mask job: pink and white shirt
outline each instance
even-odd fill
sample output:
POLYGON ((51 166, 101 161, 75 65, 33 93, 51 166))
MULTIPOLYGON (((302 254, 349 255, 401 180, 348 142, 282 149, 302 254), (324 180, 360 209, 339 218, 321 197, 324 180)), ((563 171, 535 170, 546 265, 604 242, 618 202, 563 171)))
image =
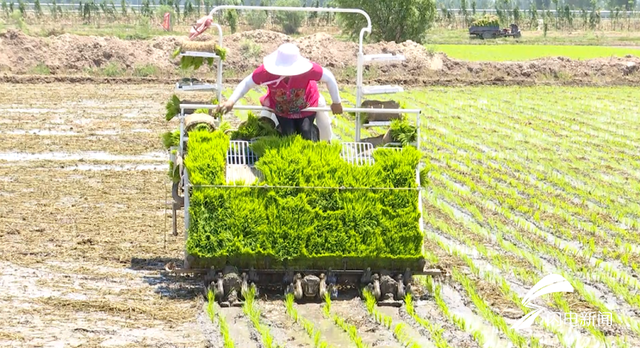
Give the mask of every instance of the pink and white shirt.
POLYGON ((240 98, 246 94, 250 89, 259 85, 266 85, 268 88, 267 94, 261 97, 260 101, 263 106, 273 109, 276 115, 287 118, 303 118, 314 114, 314 112, 301 112, 305 108, 318 106, 319 94, 317 85, 317 81, 321 81, 327 83, 328 87, 333 103, 341 103, 337 83, 333 74, 316 63, 312 63, 312 69, 305 73, 300 75, 287 77, 274 75, 266 71, 263 65, 259 66, 253 73, 245 78, 237 87, 229 100, 235 103, 240 98))

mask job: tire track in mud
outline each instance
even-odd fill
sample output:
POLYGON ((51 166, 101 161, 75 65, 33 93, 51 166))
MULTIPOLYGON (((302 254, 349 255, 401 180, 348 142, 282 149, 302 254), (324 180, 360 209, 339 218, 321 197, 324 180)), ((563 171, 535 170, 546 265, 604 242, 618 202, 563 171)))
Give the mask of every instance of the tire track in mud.
MULTIPOLYGON (((327 342, 331 346, 335 348, 350 348, 355 346, 351 341, 347 333, 337 326, 333 322, 330 318, 326 318, 323 313, 323 302, 318 303, 309 303, 301 304, 295 303, 294 306, 297 310, 299 315, 313 323, 315 328, 321 332, 321 338, 327 342)), ((333 306, 340 303, 337 301, 332 303, 333 306)))

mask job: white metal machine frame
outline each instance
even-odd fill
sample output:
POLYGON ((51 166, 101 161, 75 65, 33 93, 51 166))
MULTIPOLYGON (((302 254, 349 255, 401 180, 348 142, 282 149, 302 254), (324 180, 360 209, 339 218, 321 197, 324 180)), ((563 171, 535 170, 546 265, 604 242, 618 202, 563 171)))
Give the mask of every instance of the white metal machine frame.
MULTIPOLYGON (((359 165, 372 163, 373 159, 370 155, 374 148, 371 143, 361 142, 361 126, 368 127, 389 127, 392 122, 372 122, 362 125, 360 121, 360 113, 379 114, 412 114, 416 116, 417 139, 415 146, 420 150, 420 109, 399 109, 365 108, 361 107, 363 95, 403 92, 402 86, 363 86, 363 66, 364 62, 383 61, 401 61, 406 59, 401 55, 383 54, 363 55, 363 41, 365 32, 371 32, 371 20, 368 14, 360 9, 320 8, 222 5, 212 9, 209 16, 213 16, 217 11, 228 9, 251 10, 297 11, 308 12, 336 12, 360 14, 365 16, 367 20, 367 26, 361 29, 359 37, 359 48, 357 60, 357 81, 356 106, 352 108, 343 108, 343 112, 351 112, 356 114, 355 127, 355 142, 343 142, 342 158, 350 163, 359 165)), ((222 60, 216 54, 207 52, 184 52, 179 56, 188 56, 214 58, 217 62, 217 80, 215 84, 208 84, 192 85, 180 82, 176 83, 176 89, 180 91, 216 91, 217 99, 220 103, 222 99, 222 60)), ((240 149, 240 156, 227 157, 227 171, 234 166, 253 166, 258 159, 252 154, 247 141, 232 141, 232 145, 240 149)), ((215 109, 219 105, 205 104, 180 104, 180 140, 177 157, 184 158, 185 154, 184 144, 188 139, 185 133, 185 110, 204 109, 215 109)), ((180 179, 182 184, 184 196, 184 219, 185 241, 187 240, 190 222, 189 209, 189 189, 196 186, 190 183, 187 170, 181 165, 182 175, 180 179)), ((420 164, 416 169, 416 180, 418 188, 418 206, 421 213, 419 229, 423 230, 422 205, 422 194, 420 188, 420 164)), ((262 106, 235 105, 233 109, 239 110, 262 111, 271 111, 262 106)), ((221 25, 213 22, 212 26, 217 27, 219 47, 223 47, 223 38, 221 25)), ((303 111, 328 112, 332 111, 327 107, 311 107, 303 111)), ((185 259, 184 270, 190 270, 188 255, 185 249, 185 259)), ((176 159, 172 156, 172 162, 176 163, 176 159)), ((174 211, 174 230, 175 228, 175 209, 174 211)))

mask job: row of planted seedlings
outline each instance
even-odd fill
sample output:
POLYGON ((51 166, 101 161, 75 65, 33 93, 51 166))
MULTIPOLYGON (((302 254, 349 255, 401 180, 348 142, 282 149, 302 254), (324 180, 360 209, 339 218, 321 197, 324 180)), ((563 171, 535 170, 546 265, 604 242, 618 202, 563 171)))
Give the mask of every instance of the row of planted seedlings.
POLYGON ((293 294, 286 294, 285 301, 286 311, 289 316, 294 322, 302 327, 305 331, 308 336, 313 342, 313 348, 334 348, 330 345, 323 339, 321 331, 316 328, 312 322, 305 318, 300 315, 295 307, 294 301, 295 302, 293 294))
MULTIPOLYGON (((616 204, 616 213, 621 214, 629 204, 624 203, 632 203, 638 194, 633 190, 628 190, 630 184, 626 183, 619 184, 621 178, 615 179, 617 174, 608 168, 617 167, 623 171, 630 171, 629 167, 622 168, 612 160, 619 157, 619 147, 608 147, 615 151, 614 156, 602 157, 597 161, 592 150, 588 155, 592 162, 602 162, 602 166, 595 167, 594 170, 585 170, 580 163, 586 157, 577 157, 578 161, 569 159, 556 159, 557 148, 553 147, 542 148, 537 147, 535 151, 547 156, 542 158, 537 157, 536 153, 528 153, 526 159, 520 159, 513 156, 508 156, 515 161, 523 161, 528 162, 534 167, 539 166, 541 161, 548 164, 547 170, 560 171, 572 176, 573 180, 568 181, 570 185, 588 189, 594 182, 607 189, 604 194, 595 192, 590 195, 594 198, 602 197, 600 204, 616 204), (611 198, 615 191, 616 197, 628 197, 627 201, 621 204, 611 198), (600 170, 611 180, 603 180, 602 175, 594 175, 600 170), (582 181, 583 184, 577 183, 576 179, 582 181)), ((502 117, 491 117, 495 112, 486 112, 486 110, 473 110, 471 105, 463 110, 455 109, 456 114, 463 115, 481 113, 488 116, 483 117, 484 121, 488 118, 492 120, 490 124, 474 119, 468 120, 469 124, 462 125, 466 131, 479 127, 486 128, 511 136, 504 139, 485 139, 484 143, 499 142, 512 138, 513 131, 512 127, 527 128, 535 127, 536 121, 529 122, 527 115, 506 123, 504 128, 496 127, 506 115, 502 117)), ((561 143, 560 146, 565 148, 568 155, 585 153, 586 149, 582 147, 567 148, 561 143)), ((630 204, 637 209, 634 216, 638 217, 639 204, 630 204)), ((580 142, 579 137, 572 137, 571 142, 580 142)), ((547 141, 553 142, 555 137, 548 137, 547 141)), ((535 118, 539 119, 541 111, 535 114, 535 118)), ((549 132, 558 133, 552 128, 549 132)), ((535 138, 534 135, 527 138, 535 138)), ((569 143, 568 140, 562 143, 569 143)))
MULTIPOLYGON (((611 284, 609 285, 615 284, 615 282, 613 279, 609 278, 608 280, 607 278, 607 283, 611 284)), ((455 160, 452 158, 447 158, 446 160, 447 162, 451 162, 455 160)), ((630 297, 628 294, 624 296, 628 299, 630 299, 630 297)), ((433 152, 437 150, 438 150, 442 151, 439 149, 434 149, 430 151, 433 152)), ((633 327, 634 325, 633 320, 630 325, 633 327)), ((473 187, 473 184, 469 184, 469 186, 473 187)), ((527 226, 525 225, 523 224, 523 226, 527 226)), ((600 306, 600 308, 604 308, 602 307, 600 306)), ((452 186, 455 187, 455 186, 456 185, 452 186)), ((560 254, 562 254, 561 251, 560 254)), ((620 290, 617 291, 620 292, 620 290)), ((614 291, 616 291, 615 289, 614 291)), ((586 273, 586 270, 585 271, 586 273)))
MULTIPOLYGON (((618 228, 610 227, 614 230, 618 229, 618 230, 621 228, 618 228)), ((477 154, 476 157, 482 156, 482 154, 477 154)), ((460 141, 464 141, 464 139, 462 140, 457 140, 460 141)), ((593 214, 590 215, 593 216, 593 214)), ((548 186, 547 188, 549 188, 548 186)))
MULTIPOLYGON (((632 286, 632 290, 637 289, 637 282, 632 278, 622 272, 611 272, 611 269, 608 273, 615 279, 609 278, 605 281, 610 284, 614 284, 621 281, 626 284, 632 286)), ((467 172, 456 173, 456 172, 449 170, 445 175, 459 180, 459 182, 465 184, 473 190, 478 190, 478 186, 477 183, 470 181, 470 177, 473 177, 473 173, 467 172)), ((500 192, 499 187, 494 186, 482 192, 489 195, 496 192, 500 192)), ((449 163, 450 167, 455 166, 455 160, 452 158, 446 158, 447 163, 449 163)), ((503 204, 507 204, 507 200, 499 198, 502 196, 492 198, 503 204)), ((582 256, 587 259, 592 253, 582 256)), ((518 198, 512 197, 509 199, 516 199, 518 198)), ((514 191, 507 191, 513 194, 514 191)), ((511 208, 516 208, 516 206, 511 206, 511 208)), ((624 296, 629 299, 629 295, 624 296)))
MULTIPOLYGON (((439 121, 438 114, 444 114, 455 113, 457 116, 462 117, 479 114, 487 115, 483 118, 489 117, 493 112, 487 113, 482 105, 490 105, 489 101, 496 101, 487 96, 484 100, 474 95, 472 100, 477 103, 471 103, 464 108, 459 104, 462 102, 455 103, 452 111, 449 96, 440 100, 437 98, 432 98, 429 103, 427 112, 431 112, 431 109, 435 109, 436 115, 435 119, 439 121)), ((522 116, 521 119, 515 119, 515 122, 511 122, 503 129, 496 129, 495 124, 498 120, 490 124, 482 123, 478 124, 478 120, 473 119, 469 119, 470 124, 460 126, 466 126, 468 131, 471 128, 477 130, 479 126, 481 129, 490 128, 492 132, 499 131, 505 135, 509 135, 506 139, 513 139, 512 130, 510 134, 510 126, 516 124, 522 124, 533 123, 526 116, 522 116)), ((582 181, 582 177, 591 178, 596 181, 601 181, 602 177, 593 177, 593 173, 589 171, 574 170, 577 168, 571 167, 567 167, 566 163, 556 161, 553 157, 549 156, 544 161, 554 164, 554 169, 559 170, 561 169, 576 178, 582 181)), ((530 162, 535 153, 529 153, 527 158, 521 159, 510 157, 517 161, 517 160, 530 162)), ((486 139, 487 142, 491 142, 503 140, 504 139, 486 139)), ((539 110, 535 116, 535 121, 543 111, 539 110)), ((568 151, 565 155, 571 155, 571 153, 577 151, 568 151)), ((462 96, 462 100, 472 98, 471 96, 466 98, 462 96)), ((418 93, 418 99, 420 93, 413 92, 414 97, 418 93)), ((619 191, 623 197, 626 193, 619 191)), ((532 163, 534 167, 539 163, 532 163)), ((441 120, 446 122, 446 117, 441 120)), ((477 137, 483 134, 476 134, 477 137)), ((604 183, 610 186, 611 183, 604 183)), ((626 194, 636 194, 635 192, 626 194)), ((576 152, 581 154, 581 151, 576 152)), ((554 139, 550 137, 547 139, 554 139)), ((616 174, 609 172, 609 174, 616 174)), ((623 189, 626 187, 618 188, 623 189)))
MULTIPOLYGON (((595 131, 594 136, 606 136, 615 144, 619 142, 635 141, 639 140, 638 128, 634 123, 634 103, 638 96, 637 90, 635 96, 630 95, 626 98, 618 94, 624 92, 618 87, 613 94, 609 90, 607 95, 597 94, 598 89, 591 88, 571 97, 566 96, 572 92, 558 93, 558 97, 546 95, 541 98, 530 99, 534 95, 539 95, 544 92, 537 89, 533 91, 523 91, 516 100, 520 105, 533 111, 546 111, 542 116, 546 119, 557 117, 559 121, 569 121, 569 127, 579 132, 595 131), (593 112, 596 107, 598 112, 593 112), (616 100, 611 100, 612 96, 616 100)), ((508 99, 502 98, 505 104, 508 99)))
MULTIPOLYGON (((479 175, 484 175, 493 186, 504 185, 511 186, 511 192, 518 190, 518 196, 527 195, 528 200, 523 197, 514 197, 518 202, 511 202, 513 207, 519 209, 522 213, 529 214, 538 224, 547 225, 547 221, 562 222, 553 227, 563 233, 564 238, 573 239, 577 238, 587 249, 592 250, 595 246, 595 237, 600 237, 597 244, 606 243, 600 252, 606 256, 617 259, 627 265, 637 269, 637 254, 636 247, 624 240, 634 239, 634 234, 614 224, 616 219, 603 213, 601 209, 592 205, 575 203, 574 198, 550 186, 542 187, 539 181, 533 180, 525 174, 518 174, 511 170, 505 170, 503 165, 494 165, 489 161, 483 160, 482 154, 473 146, 466 148, 458 138, 449 135, 451 147, 456 148, 463 148, 473 155, 468 157, 465 162, 460 164, 466 168, 474 166, 479 175), (575 236, 570 232, 570 228, 578 228, 587 233, 586 236, 575 236), (533 207, 526 206, 532 195, 538 204, 533 207), (526 182, 533 186, 537 186, 536 190, 523 188, 526 182), (579 217, 583 221, 576 221, 575 216, 579 217), (499 183, 500 179, 508 179, 503 180, 504 184, 499 183), (485 175, 493 172, 489 178, 485 175), (475 165, 479 162, 485 165, 475 165), (541 214, 547 218, 542 218, 541 214), (553 219, 548 218, 550 215, 553 219)), ((507 166, 514 166, 510 162, 507 166)), ((581 197, 584 201, 586 196, 581 197)))
MULTIPOLYGON (((511 133, 515 130, 527 136, 521 141, 531 143, 541 150, 552 150, 563 149, 559 156, 565 156, 569 158, 555 158, 559 155, 545 157, 546 161, 554 161, 561 164, 570 161, 574 166, 580 164, 585 157, 580 154, 588 155, 589 161, 583 165, 591 165, 588 169, 593 172, 607 175, 611 179, 604 183, 608 186, 618 184, 618 188, 625 183, 619 173, 637 178, 640 178, 637 170, 639 165, 632 160, 636 153, 632 149, 635 145, 634 140, 624 140, 620 134, 604 134, 594 131, 595 124, 578 125, 576 121, 581 116, 574 116, 565 122, 560 120, 570 111, 544 111, 551 116, 545 116, 541 110, 527 111, 516 102, 510 104, 510 110, 505 110, 492 104, 484 105, 466 105, 464 112, 474 112, 468 109, 479 108, 485 116, 485 121, 490 120, 491 126, 504 133, 511 133), (533 120, 528 122, 522 122, 524 118, 533 120), (519 111, 514 116, 513 109, 519 111), (615 156, 616 161, 612 161, 612 156, 615 156)), ((540 151, 541 155, 553 154, 554 152, 540 151)))
MULTIPOLYGON (((575 203, 574 196, 570 196, 565 192, 556 190, 551 186, 545 185, 539 181, 532 180, 530 176, 524 176, 512 170, 505 169, 503 165, 495 165, 490 161, 486 161, 483 153, 474 146, 469 146, 469 150, 462 143, 463 134, 459 137, 445 135, 446 140, 451 139, 451 147, 456 149, 461 148, 472 153, 465 158, 464 167, 476 162, 485 163, 480 170, 484 173, 493 172, 500 177, 492 177, 501 180, 515 189, 522 195, 529 195, 541 190, 547 194, 540 196, 541 201, 551 213, 561 214, 564 221, 575 228, 579 228, 592 233, 596 233, 601 237, 610 236, 612 232, 616 232, 626 237, 630 236, 629 232, 619 226, 614 225, 616 218, 604 214, 602 208, 584 203, 575 203), (573 216, 569 216, 569 212, 580 217, 583 221, 577 221, 573 216), (584 221, 589 219, 593 221, 584 221), (597 230, 603 228, 606 230, 597 230)), ((624 249, 630 249, 630 244, 622 245, 621 238, 613 240, 624 249)), ((433 134, 428 137, 434 138, 441 135, 433 134)), ((538 221, 539 215, 533 216, 538 221)), ((498 184, 492 181, 493 186, 498 184)), ((587 198, 583 196, 583 200, 587 198)))
MULTIPOLYGON (((426 213, 428 217, 427 222, 431 229, 427 237, 454 258, 453 262, 469 268, 476 279, 480 279, 485 282, 482 287, 483 293, 492 295, 492 302, 495 302, 495 295, 500 293, 503 300, 509 302, 510 309, 520 309, 525 316, 532 310, 521 305, 521 299, 511 287, 512 281, 508 282, 498 273, 490 269, 495 268, 513 276, 517 282, 532 286, 544 275, 544 271, 550 271, 537 256, 503 239, 502 233, 493 238, 492 231, 485 229, 474 222, 462 221, 451 206, 455 200, 447 201, 450 197, 447 190, 439 188, 427 198, 426 213), (466 255, 476 252, 482 257, 472 259, 466 255), (491 268, 477 267, 477 262, 487 264, 491 268), (492 287, 487 289, 487 282, 492 287)), ((478 309, 483 318, 498 328, 518 346, 527 346, 527 342, 516 332, 508 327, 501 314, 491 308, 476 290, 478 282, 456 269, 453 273, 455 279, 462 284, 467 294, 478 309)), ((567 328, 542 322, 539 316, 537 322, 542 324, 543 328, 550 333, 556 335, 563 346, 571 347, 573 342, 563 336, 567 328)), ((568 301, 557 295, 552 301, 555 308, 569 312, 568 301)), ((603 333, 594 327, 587 328, 599 341, 606 342, 603 333)), ((532 339, 531 346, 540 346, 538 339, 532 339)))
POLYGON ((220 332, 223 339, 223 348, 234 348, 235 346, 233 339, 230 337, 229 328, 226 318, 222 315, 220 311, 215 311, 215 303, 214 294, 212 290, 208 291, 207 313, 212 323, 217 322, 219 327, 220 332))
MULTIPOLYGON (((586 260, 578 255, 568 254, 566 249, 561 247, 558 243, 548 244, 547 235, 519 219, 511 210, 497 206, 491 202, 492 197, 474 195, 473 189, 469 190, 460 188, 459 185, 444 176, 453 177, 449 172, 439 173, 437 169, 432 169, 430 175, 430 188, 443 187, 443 191, 449 194, 448 199, 456 203, 464 209, 477 221, 481 222, 501 232, 500 237, 509 240, 523 250, 533 250, 539 255, 545 255, 551 260, 557 260, 556 267, 561 268, 568 267, 573 275, 588 280, 598 280, 607 283, 612 291, 628 301, 633 301, 629 290, 616 284, 616 280, 606 270, 602 271, 594 270, 586 260), (460 200, 454 200, 457 196, 460 200)), ((585 301, 602 312, 610 312, 606 306, 589 292, 585 290, 584 284, 577 279, 570 278, 567 272, 560 270, 565 278, 573 280, 572 284, 585 301)), ((635 333, 638 329, 637 322, 627 316, 614 314, 613 318, 620 326, 628 324, 635 333)), ((541 268, 541 261, 533 263, 541 268)), ((527 260, 536 260, 529 256, 527 260)), ((483 194, 491 195, 490 191, 483 194)), ((462 177, 455 177, 459 181, 462 177)))
MULTIPOLYGON (((479 271, 474 262, 477 258, 473 260, 466 255, 470 252, 466 250, 460 251, 457 243, 465 243, 469 250, 477 252, 485 258, 484 262, 492 267, 500 267, 507 272, 513 272, 523 275, 530 275, 531 271, 527 269, 518 271, 511 263, 501 258, 500 253, 487 250, 486 245, 467 237, 467 232, 454 222, 453 218, 435 209, 434 194, 430 192, 425 199, 425 222, 428 227, 426 232, 429 248, 432 252, 442 255, 446 251, 448 264, 452 269, 453 279, 462 285, 466 295, 474 305, 480 316, 503 334, 517 347, 541 347, 539 340, 535 338, 528 338, 509 328, 503 317, 482 296, 488 294, 492 295, 491 302, 496 302, 495 296, 500 296, 504 302, 510 302, 510 308, 520 308, 527 315, 527 309, 520 304, 517 296, 508 296, 516 294, 510 289, 508 282, 498 282, 495 278, 491 278, 492 273, 488 270, 479 271), (470 268, 474 279, 459 270, 464 267, 470 268), (483 286, 479 286, 480 280, 484 281, 483 286), (477 289, 483 289, 480 294, 477 289)), ((478 339, 486 342, 489 338, 479 334, 481 329, 473 329, 465 324, 464 318, 457 318, 460 322, 460 327, 470 331, 478 339)), ((554 334, 560 332, 545 325, 546 329, 554 334)))
MULTIPOLYGON (((375 296, 365 289, 363 295, 368 313, 374 318, 376 322, 392 331, 395 338, 403 347, 410 348, 421 348, 420 344, 413 339, 407 331, 405 323, 394 323, 393 318, 380 312, 377 308, 375 296)), ((450 347, 449 343, 442 336, 442 330, 438 328, 427 320, 418 316, 414 310, 411 294, 407 294, 404 299, 408 314, 420 325, 426 328, 432 336, 431 339, 437 348, 446 348, 450 347)))
POLYGON ((336 314, 331 312, 331 305, 332 301, 328 293, 325 297, 325 302, 323 306, 323 315, 327 318, 331 319, 334 323, 346 333, 347 333, 350 339, 354 345, 358 348, 369 348, 369 346, 364 343, 362 337, 358 334, 358 330, 356 326, 347 322, 344 318, 336 314))
MULTIPOLYGON (((620 185, 615 182, 603 182, 602 177, 593 175, 593 171, 589 171, 578 169, 575 164, 568 168, 561 168, 562 163, 556 163, 552 156, 548 156, 551 157, 545 161, 553 165, 548 168, 557 171, 560 169, 575 178, 568 181, 567 185, 562 185, 564 190, 570 190, 574 186, 589 191, 587 198, 600 206, 611 206, 619 218, 627 214, 637 217, 640 210, 640 206, 633 202, 637 190, 629 190, 629 185, 633 186, 632 182, 620 185), (608 192, 604 192, 598 187, 592 187, 594 183, 601 183, 597 186, 605 186, 608 192), (626 197, 630 198, 623 201, 618 201, 622 197, 626 197), (577 178, 584 183, 576 182, 577 178)), ((604 158, 604 168, 596 168, 603 171, 612 179, 616 174, 607 169, 609 165, 617 165, 611 160, 615 157, 604 158)), ((578 153, 584 152, 584 149, 579 149, 578 153)), ((630 223, 634 223, 631 219, 626 221, 630 223)), ((559 181, 566 178, 558 177, 559 181)), ((626 171, 630 170, 629 167, 625 167, 626 171)), ((589 157, 592 158, 592 153, 589 157)), ((525 123, 524 121, 519 123, 525 123)))
MULTIPOLYGON (((554 157, 556 148, 547 148, 546 153, 540 148, 535 148, 535 151, 531 151, 523 158, 513 155, 522 151, 522 144, 527 144, 531 137, 520 139, 518 135, 514 138, 512 126, 516 128, 518 124, 525 124, 529 123, 525 116, 506 123, 505 127, 497 127, 501 120, 491 116, 492 112, 486 112, 486 108, 481 108, 475 105, 457 106, 451 109, 449 102, 445 100, 440 102, 433 100, 428 106, 437 114, 452 114, 462 118, 480 113, 484 115, 481 120, 473 118, 467 120, 467 124, 460 124, 455 120, 442 119, 434 117, 437 122, 450 121, 460 127, 465 127, 465 132, 476 131, 470 137, 475 140, 486 136, 477 130, 481 129, 493 135, 501 134, 505 137, 493 137, 482 140, 482 146, 488 147, 495 143, 498 147, 507 145, 513 148, 515 154, 502 153, 503 159, 508 159, 533 167, 533 170, 538 170, 541 162, 550 164, 547 168, 557 172, 561 171, 575 179, 568 181, 572 185, 589 186, 577 184, 576 179, 585 182, 594 181, 598 182, 602 181, 602 177, 593 175, 593 171, 578 170, 574 163, 581 163, 575 159, 583 159, 582 157, 564 158, 560 160, 554 157), (487 119, 493 119, 495 122, 487 123, 487 119), (511 141, 505 145, 504 141, 511 141), (515 144, 519 146, 517 150, 515 144)), ((603 183, 606 187, 610 187, 620 193, 622 197, 638 194, 623 192, 626 187, 618 185, 614 183, 603 183)), ((571 156, 573 152, 579 154, 583 151, 567 151, 561 156, 571 156)), ((603 199, 610 199, 610 195, 604 194, 603 199)), ((545 170, 551 174, 550 170, 545 170)))
MULTIPOLYGON (((454 150, 463 149, 470 154, 463 165, 467 166, 471 163, 479 162, 484 164, 480 170, 486 173, 487 171, 502 172, 500 179, 508 179, 507 184, 516 186, 512 189, 517 189, 521 195, 527 194, 532 190, 524 188, 527 183, 530 187, 537 186, 537 192, 544 191, 547 195, 541 195, 540 198, 549 213, 557 215, 573 228, 579 228, 593 235, 589 243, 582 243, 586 245, 594 245, 593 237, 599 236, 605 238, 615 232, 623 235, 608 239, 617 245, 611 245, 609 253, 627 265, 630 265, 629 256, 633 256, 632 251, 635 247, 623 241, 623 238, 628 239, 635 235, 614 224, 617 218, 605 214, 611 210, 603 212, 603 208, 584 203, 576 203, 573 197, 569 197, 566 192, 555 190, 553 186, 545 185, 540 180, 532 180, 529 172, 519 173, 513 169, 514 163, 493 165, 493 162, 498 158, 490 158, 474 145, 464 145, 470 141, 465 136, 465 131, 451 125, 458 135, 441 135, 434 129, 428 137, 432 139, 438 136, 449 142, 454 150), (578 221, 568 213, 580 216, 582 221, 578 221), (605 228, 599 231, 598 228, 605 228), (554 192, 557 194, 548 194, 554 192), (593 221, 584 221, 588 219, 593 221)), ((532 218, 539 220, 540 212, 535 211, 532 218)), ((582 201, 586 200, 587 193, 582 192, 582 201)), ((521 210, 526 206, 518 204, 521 210)), ((572 237, 569 233, 564 237, 572 237)), ((523 213, 530 213, 529 209, 523 213)), ((606 254, 608 249, 603 249, 606 254)), ((636 264, 632 261, 631 265, 636 264)), ((495 182, 491 184, 497 185, 495 182)))
MULTIPOLYGON (((635 291, 639 289, 637 280, 624 273, 610 274, 603 272, 601 274, 597 272, 590 277, 598 276, 597 280, 605 283, 609 289, 618 295, 630 305, 638 309, 640 304, 638 298, 633 295, 635 291)), ((481 183, 474 182, 473 177, 473 173, 464 171, 456 172, 447 169, 446 173, 447 177, 454 181, 473 188, 473 191, 498 202, 503 209, 510 210, 514 208, 505 202, 511 198, 512 201, 518 199, 513 197, 508 197, 509 193, 513 194, 513 191, 501 192, 499 187, 483 187, 481 183)), ((575 255, 588 264, 593 252, 594 246, 589 250, 584 250, 582 255, 575 255)), ((554 246, 561 250, 569 250, 563 246, 560 242, 555 242, 554 246)), ((550 237, 541 230, 537 233, 547 239, 550 237)), ((528 224, 524 221, 523 226, 530 226, 531 231, 537 228, 528 224)), ((435 170, 431 172, 435 176, 437 171, 435 170)), ((589 274, 588 268, 583 271, 589 274)), ((451 161, 451 168, 455 166, 451 161)))

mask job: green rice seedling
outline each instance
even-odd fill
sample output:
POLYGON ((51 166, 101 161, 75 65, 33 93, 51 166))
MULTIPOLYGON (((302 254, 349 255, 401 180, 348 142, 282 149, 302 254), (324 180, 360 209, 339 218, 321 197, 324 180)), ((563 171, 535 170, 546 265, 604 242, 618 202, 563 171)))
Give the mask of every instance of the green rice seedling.
POLYGON ((314 344, 313 348, 334 348, 322 339, 320 330, 315 329, 313 323, 302 317, 298 313, 294 306, 294 298, 293 294, 288 294, 285 298, 285 304, 287 313, 294 321, 302 326, 309 337, 313 340, 314 344))
POLYGON ((255 286, 251 286, 244 294, 243 293, 245 301, 243 305, 243 311, 249 318, 253 325, 256 330, 260 333, 262 342, 266 348, 281 348, 279 345, 275 344, 272 336, 268 327, 263 325, 260 321, 260 310, 255 307, 255 295, 256 291, 255 286))
POLYGON ((213 291, 209 288, 207 295, 208 299, 207 308, 207 313, 211 321, 215 323, 215 318, 217 317, 220 330, 223 337, 223 348, 234 348, 235 346, 233 341, 230 336, 228 325, 224 317, 219 312, 215 314, 214 309, 215 297, 213 291))
POLYGON ((187 249, 189 254, 199 258, 229 262, 241 267, 252 262, 255 257, 271 257, 275 267, 286 259, 300 266, 310 265, 321 260, 328 267, 342 256, 351 258, 350 265, 357 268, 361 264, 386 266, 392 261, 399 267, 417 267, 422 255, 423 234, 420 230, 415 173, 421 154, 414 147, 404 147, 400 151, 378 148, 373 153, 375 164, 363 166, 352 165, 341 159, 341 144, 314 143, 298 137, 262 137, 250 146, 259 157, 255 167, 263 173, 264 181, 259 183, 271 185, 269 189, 261 189, 257 183, 235 189, 206 187, 226 184, 225 165, 230 136, 219 131, 211 132, 191 131, 189 135, 189 152, 184 162, 194 187, 190 203, 191 220, 187 249), (409 188, 413 190, 371 190, 370 187, 382 187, 409 188), (307 190, 302 187, 322 187, 322 189, 307 190), (340 187, 354 187, 358 189, 341 190, 340 187))

